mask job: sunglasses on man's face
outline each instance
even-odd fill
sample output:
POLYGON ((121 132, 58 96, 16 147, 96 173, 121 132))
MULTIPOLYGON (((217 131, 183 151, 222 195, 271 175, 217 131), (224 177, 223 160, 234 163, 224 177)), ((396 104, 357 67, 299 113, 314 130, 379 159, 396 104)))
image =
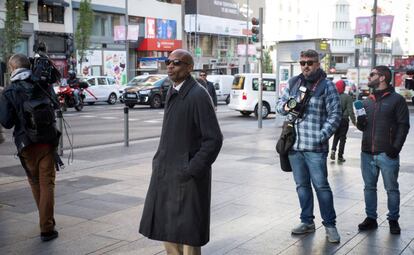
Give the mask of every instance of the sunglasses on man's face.
POLYGON ((168 59, 164 61, 166 62, 165 63, 168 67, 171 63, 175 66, 179 66, 183 64, 184 64, 188 65, 189 64, 185 62, 177 59, 172 60, 168 59))
POLYGON ((376 75, 377 75, 381 76, 382 74, 378 72, 371 72, 369 75, 371 78, 375 76, 376 75))
POLYGON ((313 64, 317 62, 318 61, 309 60, 307 61, 301 61, 299 62, 301 66, 305 66, 307 63, 308 66, 312 66, 313 64))
POLYGON ((200 74, 200 77, 206 77, 208 75, 204 74, 200 74))

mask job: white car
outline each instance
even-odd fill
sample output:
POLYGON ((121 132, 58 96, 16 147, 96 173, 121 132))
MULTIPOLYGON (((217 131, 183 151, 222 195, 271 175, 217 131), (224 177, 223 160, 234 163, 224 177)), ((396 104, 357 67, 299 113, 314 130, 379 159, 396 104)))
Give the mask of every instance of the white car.
POLYGON ((85 102, 91 105, 97 102, 106 102, 109 104, 115 104, 120 96, 120 91, 121 86, 117 85, 115 80, 113 77, 105 76, 92 76, 82 79, 87 82, 89 86, 88 88, 84 90, 85 98, 84 102, 85 102))
POLYGON ((230 94, 234 77, 235 76, 229 75, 207 75, 207 80, 213 83, 215 88, 217 97, 217 101, 223 101, 227 103, 225 104, 229 104, 230 100, 230 94))

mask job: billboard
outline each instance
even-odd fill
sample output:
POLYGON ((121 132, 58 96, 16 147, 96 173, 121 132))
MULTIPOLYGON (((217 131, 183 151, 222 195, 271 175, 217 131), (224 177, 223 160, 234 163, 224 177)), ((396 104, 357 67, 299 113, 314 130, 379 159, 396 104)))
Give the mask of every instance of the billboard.
POLYGON ((162 19, 148 18, 150 17, 146 18, 146 29, 145 38, 152 39, 156 39, 175 40, 177 37, 177 22, 174 20, 162 19))
POLYGON ((160 19, 156 19, 156 27, 157 29, 156 38, 161 39, 175 40, 176 38, 177 24, 175 20, 160 19))
POLYGON ((230 19, 237 20, 245 20, 245 17, 241 13, 243 6, 233 0, 185 0, 185 14, 196 14, 215 17, 230 19))
MULTIPOLYGON (((376 35, 385 36, 391 36, 392 28, 393 24, 394 16, 390 15, 386 15, 382 16, 377 16, 376 31, 376 35)), ((357 17, 356 19, 355 36, 358 37, 370 37, 370 36, 372 32, 371 27, 372 29, 372 17, 368 16, 366 17, 357 17)))

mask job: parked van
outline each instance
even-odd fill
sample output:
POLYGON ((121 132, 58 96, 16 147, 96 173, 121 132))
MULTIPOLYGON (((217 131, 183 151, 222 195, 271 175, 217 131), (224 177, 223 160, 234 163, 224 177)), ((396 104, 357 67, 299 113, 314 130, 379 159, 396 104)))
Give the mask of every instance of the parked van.
MULTIPOLYGON (((230 95, 230 99, 229 108, 240 112, 242 115, 247 116, 254 112, 255 116, 258 117, 258 83, 259 73, 243 73, 241 74, 236 74, 234 77, 232 88, 230 95)), ((263 119, 267 117, 269 113, 274 113, 277 98, 276 89, 276 74, 263 74, 263 94, 262 101, 263 99, 262 115, 263 119)))
POLYGON ((229 104, 230 100, 230 94, 234 77, 235 76, 229 75, 207 75, 207 80, 213 83, 215 88, 217 97, 217 101, 223 101, 227 103, 225 104, 229 104))

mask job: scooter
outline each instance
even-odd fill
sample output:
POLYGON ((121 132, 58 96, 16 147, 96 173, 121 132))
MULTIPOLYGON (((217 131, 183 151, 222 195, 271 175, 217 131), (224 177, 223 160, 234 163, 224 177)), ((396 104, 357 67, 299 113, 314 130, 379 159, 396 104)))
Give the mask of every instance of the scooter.
POLYGON ((84 91, 88 86, 89 85, 85 82, 80 82, 77 89, 79 92, 79 101, 77 105, 76 102, 74 93, 76 89, 68 85, 62 86, 60 86, 57 95, 62 111, 66 111, 68 107, 69 108, 73 108, 72 107, 76 109, 76 111, 81 111, 83 108, 85 96, 84 91))

